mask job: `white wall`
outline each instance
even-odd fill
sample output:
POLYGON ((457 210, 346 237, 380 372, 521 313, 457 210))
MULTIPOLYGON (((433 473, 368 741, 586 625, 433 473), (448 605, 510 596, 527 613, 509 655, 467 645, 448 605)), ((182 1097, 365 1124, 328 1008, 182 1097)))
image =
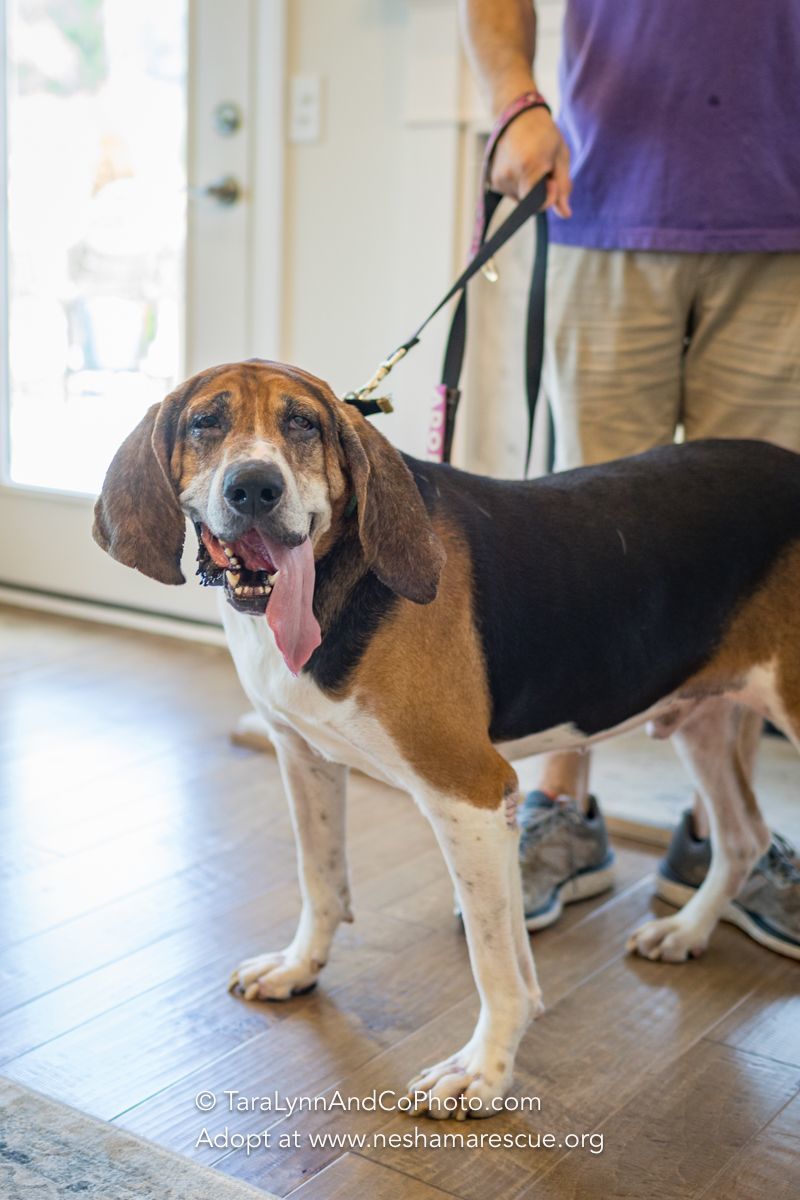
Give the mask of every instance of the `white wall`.
MULTIPOLYGON (((320 74, 323 88, 322 136, 318 144, 288 145, 286 166, 283 352, 287 358, 327 378, 339 393, 360 385, 388 353, 409 334, 449 284, 456 258, 456 231, 460 226, 457 95, 459 63, 454 0, 289 0, 288 74, 320 74)), ((381 418, 381 428, 406 449, 422 453, 430 392, 438 377, 443 321, 391 378, 398 411, 392 418, 381 418)))
MULTIPOLYGON (((339 393, 360 385, 388 352, 407 336, 448 287, 464 258, 474 201, 476 132, 487 124, 460 52, 455 0, 288 0, 287 74, 318 74, 322 80, 322 136, 317 144, 286 144, 282 356, 327 378, 339 393)), ((441 316, 417 349, 395 370, 390 382, 397 412, 379 419, 381 429, 404 448, 422 455, 433 386, 438 382, 447 318, 441 316)), ((540 5, 542 86, 551 85, 555 57, 550 47, 563 0, 545 0, 540 5)))

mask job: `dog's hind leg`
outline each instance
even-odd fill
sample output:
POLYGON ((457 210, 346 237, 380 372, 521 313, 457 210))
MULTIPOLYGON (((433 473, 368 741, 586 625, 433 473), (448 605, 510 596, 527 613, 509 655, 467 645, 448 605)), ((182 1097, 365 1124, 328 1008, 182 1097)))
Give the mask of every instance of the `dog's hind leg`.
POLYGON ((740 715, 738 739, 738 751, 741 765, 748 782, 752 787, 755 771, 756 761, 764 730, 764 718, 760 713, 748 708, 740 708, 740 715))
POLYGON ((723 699, 705 700, 673 736, 677 751, 705 802, 709 816, 712 858, 707 876, 696 893, 677 914, 647 922, 631 936, 627 947, 648 958, 678 963, 702 952, 725 906, 738 892, 758 859, 769 846, 770 836, 750 784, 754 737, 750 714, 733 702, 723 699))
POLYGON ((345 812, 346 768, 323 759, 298 735, 289 729, 272 730, 284 785, 289 799, 297 847, 302 903, 300 919, 292 942, 284 950, 260 955, 246 961, 233 973, 229 987, 242 993, 246 999, 283 999, 310 988, 327 960, 334 934, 340 922, 352 920, 345 848, 345 812))
MULTIPOLYGON (((515 824, 509 822, 502 796, 503 784, 499 779, 497 800, 492 807, 481 807, 451 795, 429 792, 416 797, 431 822, 449 869, 463 916, 472 970, 481 1001, 479 1019, 468 1044, 448 1058, 420 1072, 408 1086, 416 1112, 428 1111, 434 1117, 490 1116, 502 1111, 501 1101, 511 1081, 517 1048, 530 1020, 544 1010, 524 922, 517 853, 519 835, 515 824)), ((503 772, 507 778, 511 769, 503 762, 503 772)))

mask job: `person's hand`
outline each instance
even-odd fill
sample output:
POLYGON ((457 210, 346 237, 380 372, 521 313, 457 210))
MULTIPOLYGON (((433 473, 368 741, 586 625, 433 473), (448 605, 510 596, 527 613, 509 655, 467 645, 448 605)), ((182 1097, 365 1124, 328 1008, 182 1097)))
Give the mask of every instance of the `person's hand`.
POLYGON ((518 200, 522 199, 543 176, 547 175, 547 192, 545 208, 553 207, 559 215, 566 218, 572 215, 569 200, 572 185, 569 170, 569 150, 558 128, 547 109, 541 107, 524 111, 515 118, 499 139, 493 157, 490 182, 493 189, 518 200))

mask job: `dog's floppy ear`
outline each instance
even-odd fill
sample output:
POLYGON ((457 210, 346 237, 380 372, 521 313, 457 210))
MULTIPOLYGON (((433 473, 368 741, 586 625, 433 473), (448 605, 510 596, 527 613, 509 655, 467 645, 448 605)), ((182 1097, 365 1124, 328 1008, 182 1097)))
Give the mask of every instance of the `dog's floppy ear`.
POLYGON ((436 597, 440 575, 445 559, 444 548, 436 535, 414 479, 398 452, 357 410, 338 400, 334 402, 340 442, 356 498, 360 540, 367 563, 382 582, 394 592, 419 604, 429 603, 436 597))
POLYGON ((180 584, 185 582, 180 563, 185 536, 185 520, 170 475, 170 464, 179 418, 189 390, 185 385, 150 408, 139 424, 120 446, 109 467, 94 510, 93 538, 114 559, 162 583, 180 584))

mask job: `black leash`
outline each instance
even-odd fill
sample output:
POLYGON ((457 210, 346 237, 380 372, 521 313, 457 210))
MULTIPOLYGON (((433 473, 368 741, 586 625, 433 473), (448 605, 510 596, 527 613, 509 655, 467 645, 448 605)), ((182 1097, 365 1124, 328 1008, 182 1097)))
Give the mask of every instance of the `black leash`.
POLYGON ((452 392, 457 392, 467 338, 467 284, 530 218, 536 214, 536 258, 531 279, 528 312, 528 352, 525 356, 525 373, 527 377, 529 418, 533 429, 533 415, 541 370, 545 316, 545 276, 547 269, 547 217, 540 210, 547 193, 545 181, 541 180, 521 201, 491 237, 486 241, 486 228, 502 198, 499 192, 487 192, 480 249, 450 289, 405 342, 380 364, 372 379, 357 391, 351 391, 342 398, 366 416, 391 412, 391 403, 384 397, 372 401, 369 396, 397 363, 415 347, 427 325, 460 291, 462 295, 454 313, 445 355, 442 385, 452 392), (531 394, 535 398, 531 408, 531 394))
POLYGON ((536 245, 527 312, 525 375, 528 413, 528 433, 525 464, 526 473, 531 453, 535 416, 544 352, 544 324, 548 234, 546 214, 542 210, 546 197, 546 180, 540 180, 487 240, 488 227, 503 195, 488 188, 492 158, 497 142, 511 122, 524 111, 538 107, 549 108, 539 93, 529 92, 517 97, 501 115, 490 136, 483 161, 480 197, 470 262, 446 294, 410 337, 380 364, 373 377, 361 388, 344 396, 344 401, 356 407, 366 416, 392 411, 391 401, 385 396, 372 399, 371 395, 396 364, 418 343, 425 328, 449 301, 460 293, 446 344, 441 383, 437 389, 439 396, 428 440, 429 457, 449 462, 457 410, 461 398, 460 381, 466 345, 467 323, 467 283, 484 267, 490 278, 497 276, 489 265, 495 253, 532 217, 536 215, 536 245))
MULTIPOLYGON (((489 241, 485 240, 487 228, 502 198, 500 193, 490 191, 485 194, 483 220, 480 236, 481 252, 470 265, 480 260, 480 267, 531 216, 536 215, 536 248, 529 292, 526 325, 525 380, 528 414, 528 427, 525 466, 526 471, 531 454, 536 407, 540 384, 544 349, 545 287, 547 263, 548 231, 546 214, 540 210, 546 194, 545 184, 542 180, 520 203, 511 215, 515 216, 524 210, 519 221, 509 228, 510 219, 504 222, 489 241), (490 247, 490 253, 484 259, 482 251, 490 247)), ((445 413, 442 453, 442 461, 450 461, 456 413, 461 399, 460 382, 466 345, 467 321, 467 294, 465 286, 454 314, 446 346, 440 391, 444 401, 445 413)))

